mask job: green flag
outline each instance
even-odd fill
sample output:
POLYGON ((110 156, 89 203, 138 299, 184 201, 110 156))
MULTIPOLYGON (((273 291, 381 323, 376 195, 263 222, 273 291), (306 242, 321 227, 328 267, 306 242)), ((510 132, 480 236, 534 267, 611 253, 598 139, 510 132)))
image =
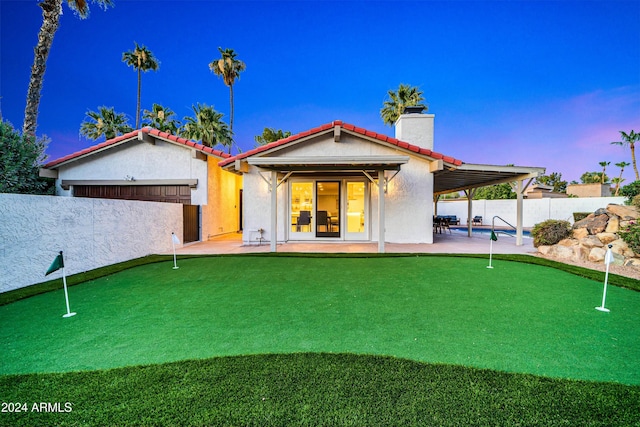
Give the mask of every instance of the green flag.
POLYGON ((492 241, 496 241, 498 240, 496 235, 492 229, 490 238, 492 241))
POLYGON ((62 268, 64 268, 63 253, 64 252, 60 251, 59 255, 56 257, 45 274, 45 276, 46 276, 62 268))

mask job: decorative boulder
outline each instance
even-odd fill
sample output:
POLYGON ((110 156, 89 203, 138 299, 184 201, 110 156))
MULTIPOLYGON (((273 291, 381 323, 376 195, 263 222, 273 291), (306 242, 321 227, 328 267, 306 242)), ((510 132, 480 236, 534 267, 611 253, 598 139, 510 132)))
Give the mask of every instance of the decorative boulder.
POLYGON ((588 256, 588 260, 594 262, 603 262, 605 257, 606 252, 604 248, 599 247, 596 247, 592 248, 588 256))
POLYGON ((603 232, 605 233, 597 233, 596 235, 597 239, 601 241, 603 244, 607 244, 619 239, 618 235, 614 233, 609 233, 603 232))
POLYGON ((608 215, 604 214, 598 215, 591 214, 584 219, 579 221, 574 224, 574 229, 582 228, 586 228, 590 234, 594 235, 602 232, 606 229, 607 223, 609 219, 608 215))
POLYGON ((603 247, 604 243, 601 241, 599 237, 593 235, 589 235, 579 240, 580 245, 581 245, 588 248, 597 247, 603 247))
POLYGON ((618 232, 619 228, 620 221, 618 216, 616 215, 612 215, 609 219, 609 220, 605 229, 606 234, 607 233, 614 233, 618 232))
POLYGON ((629 258, 634 257, 634 253, 629 247, 627 243, 621 239, 619 239, 610 243, 612 246, 612 252, 615 254, 619 254, 624 257, 628 257, 629 258))
POLYGON ((635 206, 628 206, 613 204, 609 204, 607 207, 607 211, 616 215, 624 220, 632 220, 640 218, 640 213, 635 206))
POLYGON ((589 233, 587 229, 585 228, 578 228, 573 230, 573 238, 579 240, 589 235, 589 233))

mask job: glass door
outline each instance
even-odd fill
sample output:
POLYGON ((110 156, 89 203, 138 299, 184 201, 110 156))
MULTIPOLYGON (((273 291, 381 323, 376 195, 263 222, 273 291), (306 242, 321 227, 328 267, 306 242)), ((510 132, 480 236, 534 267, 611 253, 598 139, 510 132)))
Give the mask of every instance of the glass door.
POLYGON ((368 197, 366 197, 368 187, 366 181, 346 181, 346 225, 345 240, 368 240, 368 197))
POLYGON ((313 196, 314 184, 312 181, 296 181, 291 183, 291 197, 290 220, 290 237, 293 239, 307 239, 313 237, 314 223, 313 224, 314 201, 314 194, 313 196))
POLYGON ((339 238, 341 226, 340 203, 340 181, 316 181, 316 211, 314 216, 314 220, 316 233, 316 237, 332 237, 339 238))

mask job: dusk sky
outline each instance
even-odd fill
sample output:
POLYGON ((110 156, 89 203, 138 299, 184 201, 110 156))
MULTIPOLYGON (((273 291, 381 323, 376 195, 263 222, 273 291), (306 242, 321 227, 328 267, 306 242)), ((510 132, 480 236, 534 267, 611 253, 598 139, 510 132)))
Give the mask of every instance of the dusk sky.
MULTIPOLYGON (((560 172, 566 181, 577 180, 584 171, 600 171, 599 161, 610 161, 608 176, 618 177, 617 162, 632 162, 629 149, 609 144, 620 140, 619 130, 640 132, 640 0, 542 1, 210 1, 114 0, 115 7, 104 11, 92 3, 89 19, 79 20, 66 5, 49 57, 36 132, 52 139, 47 151, 50 160, 98 143, 81 137, 78 131, 87 111, 104 105, 126 114, 135 127, 136 72, 121 61, 123 52, 134 49, 134 41, 149 48, 160 62, 159 71, 142 74, 142 109, 150 109, 154 102, 174 110, 180 120, 192 113, 191 106, 199 102, 214 106, 229 121, 229 89, 207 66, 220 56, 217 47, 234 49, 247 68, 235 85, 235 141, 245 151, 254 147, 254 139, 266 126, 298 133, 338 119, 376 132, 393 135, 394 129, 383 124, 379 112, 388 91, 403 83, 420 87, 435 118, 435 150, 469 163, 547 167, 547 173, 560 172)), ((21 130, 33 51, 42 19, 37 0, 0 0, 1 67, 0 72, 1 115, 21 130)), ((625 185, 634 180, 631 165, 624 172, 625 185)))

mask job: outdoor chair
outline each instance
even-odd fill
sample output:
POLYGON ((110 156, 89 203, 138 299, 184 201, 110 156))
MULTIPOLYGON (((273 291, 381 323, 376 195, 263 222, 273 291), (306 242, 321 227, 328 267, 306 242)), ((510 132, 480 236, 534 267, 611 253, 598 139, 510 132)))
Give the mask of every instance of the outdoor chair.
POLYGON ((475 216, 472 221, 472 225, 482 225, 483 220, 482 216, 475 216))
POLYGON ((296 231, 301 231, 301 227, 306 226, 310 228, 311 220, 310 211, 307 211, 301 210, 297 220, 296 227, 296 231))
POLYGON ((320 231, 320 227, 323 226, 325 227, 325 232, 327 232, 331 231, 330 226, 332 224, 330 224, 327 211, 317 211, 316 224, 317 230, 320 231))

